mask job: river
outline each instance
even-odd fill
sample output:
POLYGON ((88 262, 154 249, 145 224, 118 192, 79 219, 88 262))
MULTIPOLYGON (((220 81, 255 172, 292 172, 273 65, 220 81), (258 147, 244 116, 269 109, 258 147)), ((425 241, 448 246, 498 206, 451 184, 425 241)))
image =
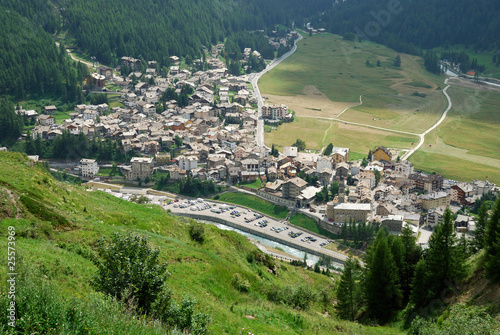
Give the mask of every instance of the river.
MULTIPOLYGON (((266 239, 262 237, 251 234, 222 224, 210 221, 202 220, 197 220, 197 221, 214 225, 218 228, 222 230, 229 230, 234 231, 248 238, 252 241, 257 241, 263 245, 268 246, 274 248, 278 248, 282 250, 286 253, 292 256, 296 257, 300 259, 304 259, 304 257, 307 253, 307 261, 308 265, 312 266, 319 261, 319 257, 296 249, 283 244, 266 239)), ((343 269, 343 264, 332 262, 332 265, 336 268, 343 269)))

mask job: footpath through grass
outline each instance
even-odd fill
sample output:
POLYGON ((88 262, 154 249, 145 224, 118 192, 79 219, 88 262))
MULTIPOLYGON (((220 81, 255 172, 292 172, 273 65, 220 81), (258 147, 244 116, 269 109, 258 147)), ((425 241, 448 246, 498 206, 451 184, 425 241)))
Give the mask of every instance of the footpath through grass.
POLYGON ((272 203, 258 197, 250 194, 242 193, 226 192, 226 193, 221 194, 217 200, 221 201, 235 204, 245 206, 275 218, 282 219, 286 218, 288 215, 288 210, 286 206, 276 205, 272 203))

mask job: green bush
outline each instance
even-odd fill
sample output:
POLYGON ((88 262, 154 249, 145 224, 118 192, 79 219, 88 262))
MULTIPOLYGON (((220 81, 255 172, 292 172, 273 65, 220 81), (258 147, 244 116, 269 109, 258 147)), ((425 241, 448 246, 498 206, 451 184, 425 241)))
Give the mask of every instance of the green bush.
POLYGON ((92 262, 97 266, 98 270, 91 284, 96 290, 116 298, 121 301, 134 302, 139 310, 146 313, 149 312, 151 304, 155 301, 163 287, 168 274, 166 269, 167 263, 159 263, 159 249, 153 248, 149 245, 147 237, 129 234, 124 235, 116 233, 111 236, 111 240, 102 239, 98 241, 97 254, 92 256, 92 262))
POLYGON ((205 238, 205 229, 204 224, 197 222, 191 222, 189 229, 189 233, 191 238, 195 241, 201 243, 203 243, 205 238))
POLYGON ((237 273, 236 273, 233 275, 232 284, 235 288, 241 292, 248 292, 250 289, 250 285, 249 281, 241 277, 241 275, 237 273))
POLYGON ((313 302, 317 301, 319 297, 318 293, 309 286, 305 284, 300 284, 293 286, 288 286, 282 287, 274 285, 267 289, 267 296, 270 301, 277 303, 282 303, 293 307, 302 309, 307 310, 313 302))

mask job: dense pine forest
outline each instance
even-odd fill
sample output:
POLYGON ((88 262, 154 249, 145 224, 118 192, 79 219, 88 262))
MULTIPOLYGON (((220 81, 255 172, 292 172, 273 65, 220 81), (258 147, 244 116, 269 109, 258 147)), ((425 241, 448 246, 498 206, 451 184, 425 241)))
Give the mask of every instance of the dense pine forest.
POLYGON ((181 56, 202 57, 203 46, 208 47, 222 41, 234 32, 246 30, 261 30, 276 24, 284 24, 290 27, 293 23, 302 26, 304 19, 325 10, 331 6, 331 2, 323 0, 306 1, 294 0, 290 1, 280 0, 271 2, 262 0, 246 1, 231 0, 207 1, 191 1, 173 0, 169 1, 147 0, 140 1, 124 0, 90 1, 68 0, 65 3, 69 30, 76 38, 78 46, 94 54, 101 63, 115 65, 119 57, 126 56, 158 61, 162 65, 168 65, 168 57, 172 55, 181 56))
POLYGON ((55 94, 62 96, 62 100, 74 102, 81 98, 81 89, 78 84, 84 79, 87 70, 82 64, 78 66, 66 56, 64 49, 57 48, 51 35, 42 28, 44 27, 49 30, 53 28, 53 21, 50 15, 42 16, 43 11, 38 14, 31 15, 30 13, 36 13, 36 7, 31 11, 24 11, 24 6, 11 6, 15 8, 19 7, 19 12, 25 12, 28 17, 23 17, 12 8, 0 6, 0 20, 3 24, 0 40, 0 95, 8 94, 17 99, 25 99, 27 95, 33 93, 42 95, 47 94, 55 94))
POLYGON ((386 45, 400 52, 413 53, 418 53, 418 48, 429 49, 440 46, 447 46, 459 44, 470 46, 475 50, 498 50, 500 46, 500 1, 496 0, 483 0, 479 1, 467 0, 445 1, 424 0, 420 1, 405 0, 395 1, 358 0, 343 1, 337 2, 332 9, 319 16, 314 20, 315 26, 321 26, 334 33, 342 35, 351 33, 360 35, 365 39, 369 39, 386 45))

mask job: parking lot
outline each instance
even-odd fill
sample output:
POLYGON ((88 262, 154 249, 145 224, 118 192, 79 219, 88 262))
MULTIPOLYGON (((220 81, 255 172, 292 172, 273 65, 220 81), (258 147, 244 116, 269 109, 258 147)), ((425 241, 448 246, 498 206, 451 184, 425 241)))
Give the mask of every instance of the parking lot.
POLYGON ((295 227, 289 226, 287 222, 269 217, 258 212, 234 205, 208 201, 203 199, 196 200, 174 200, 167 202, 164 206, 165 209, 170 209, 173 214, 182 213, 195 218, 197 214, 205 216, 209 216, 230 222, 239 226, 255 232, 258 235, 279 241, 292 247, 303 247, 332 257, 343 262, 348 256, 323 248, 328 244, 333 242, 329 239, 315 235, 295 227))

